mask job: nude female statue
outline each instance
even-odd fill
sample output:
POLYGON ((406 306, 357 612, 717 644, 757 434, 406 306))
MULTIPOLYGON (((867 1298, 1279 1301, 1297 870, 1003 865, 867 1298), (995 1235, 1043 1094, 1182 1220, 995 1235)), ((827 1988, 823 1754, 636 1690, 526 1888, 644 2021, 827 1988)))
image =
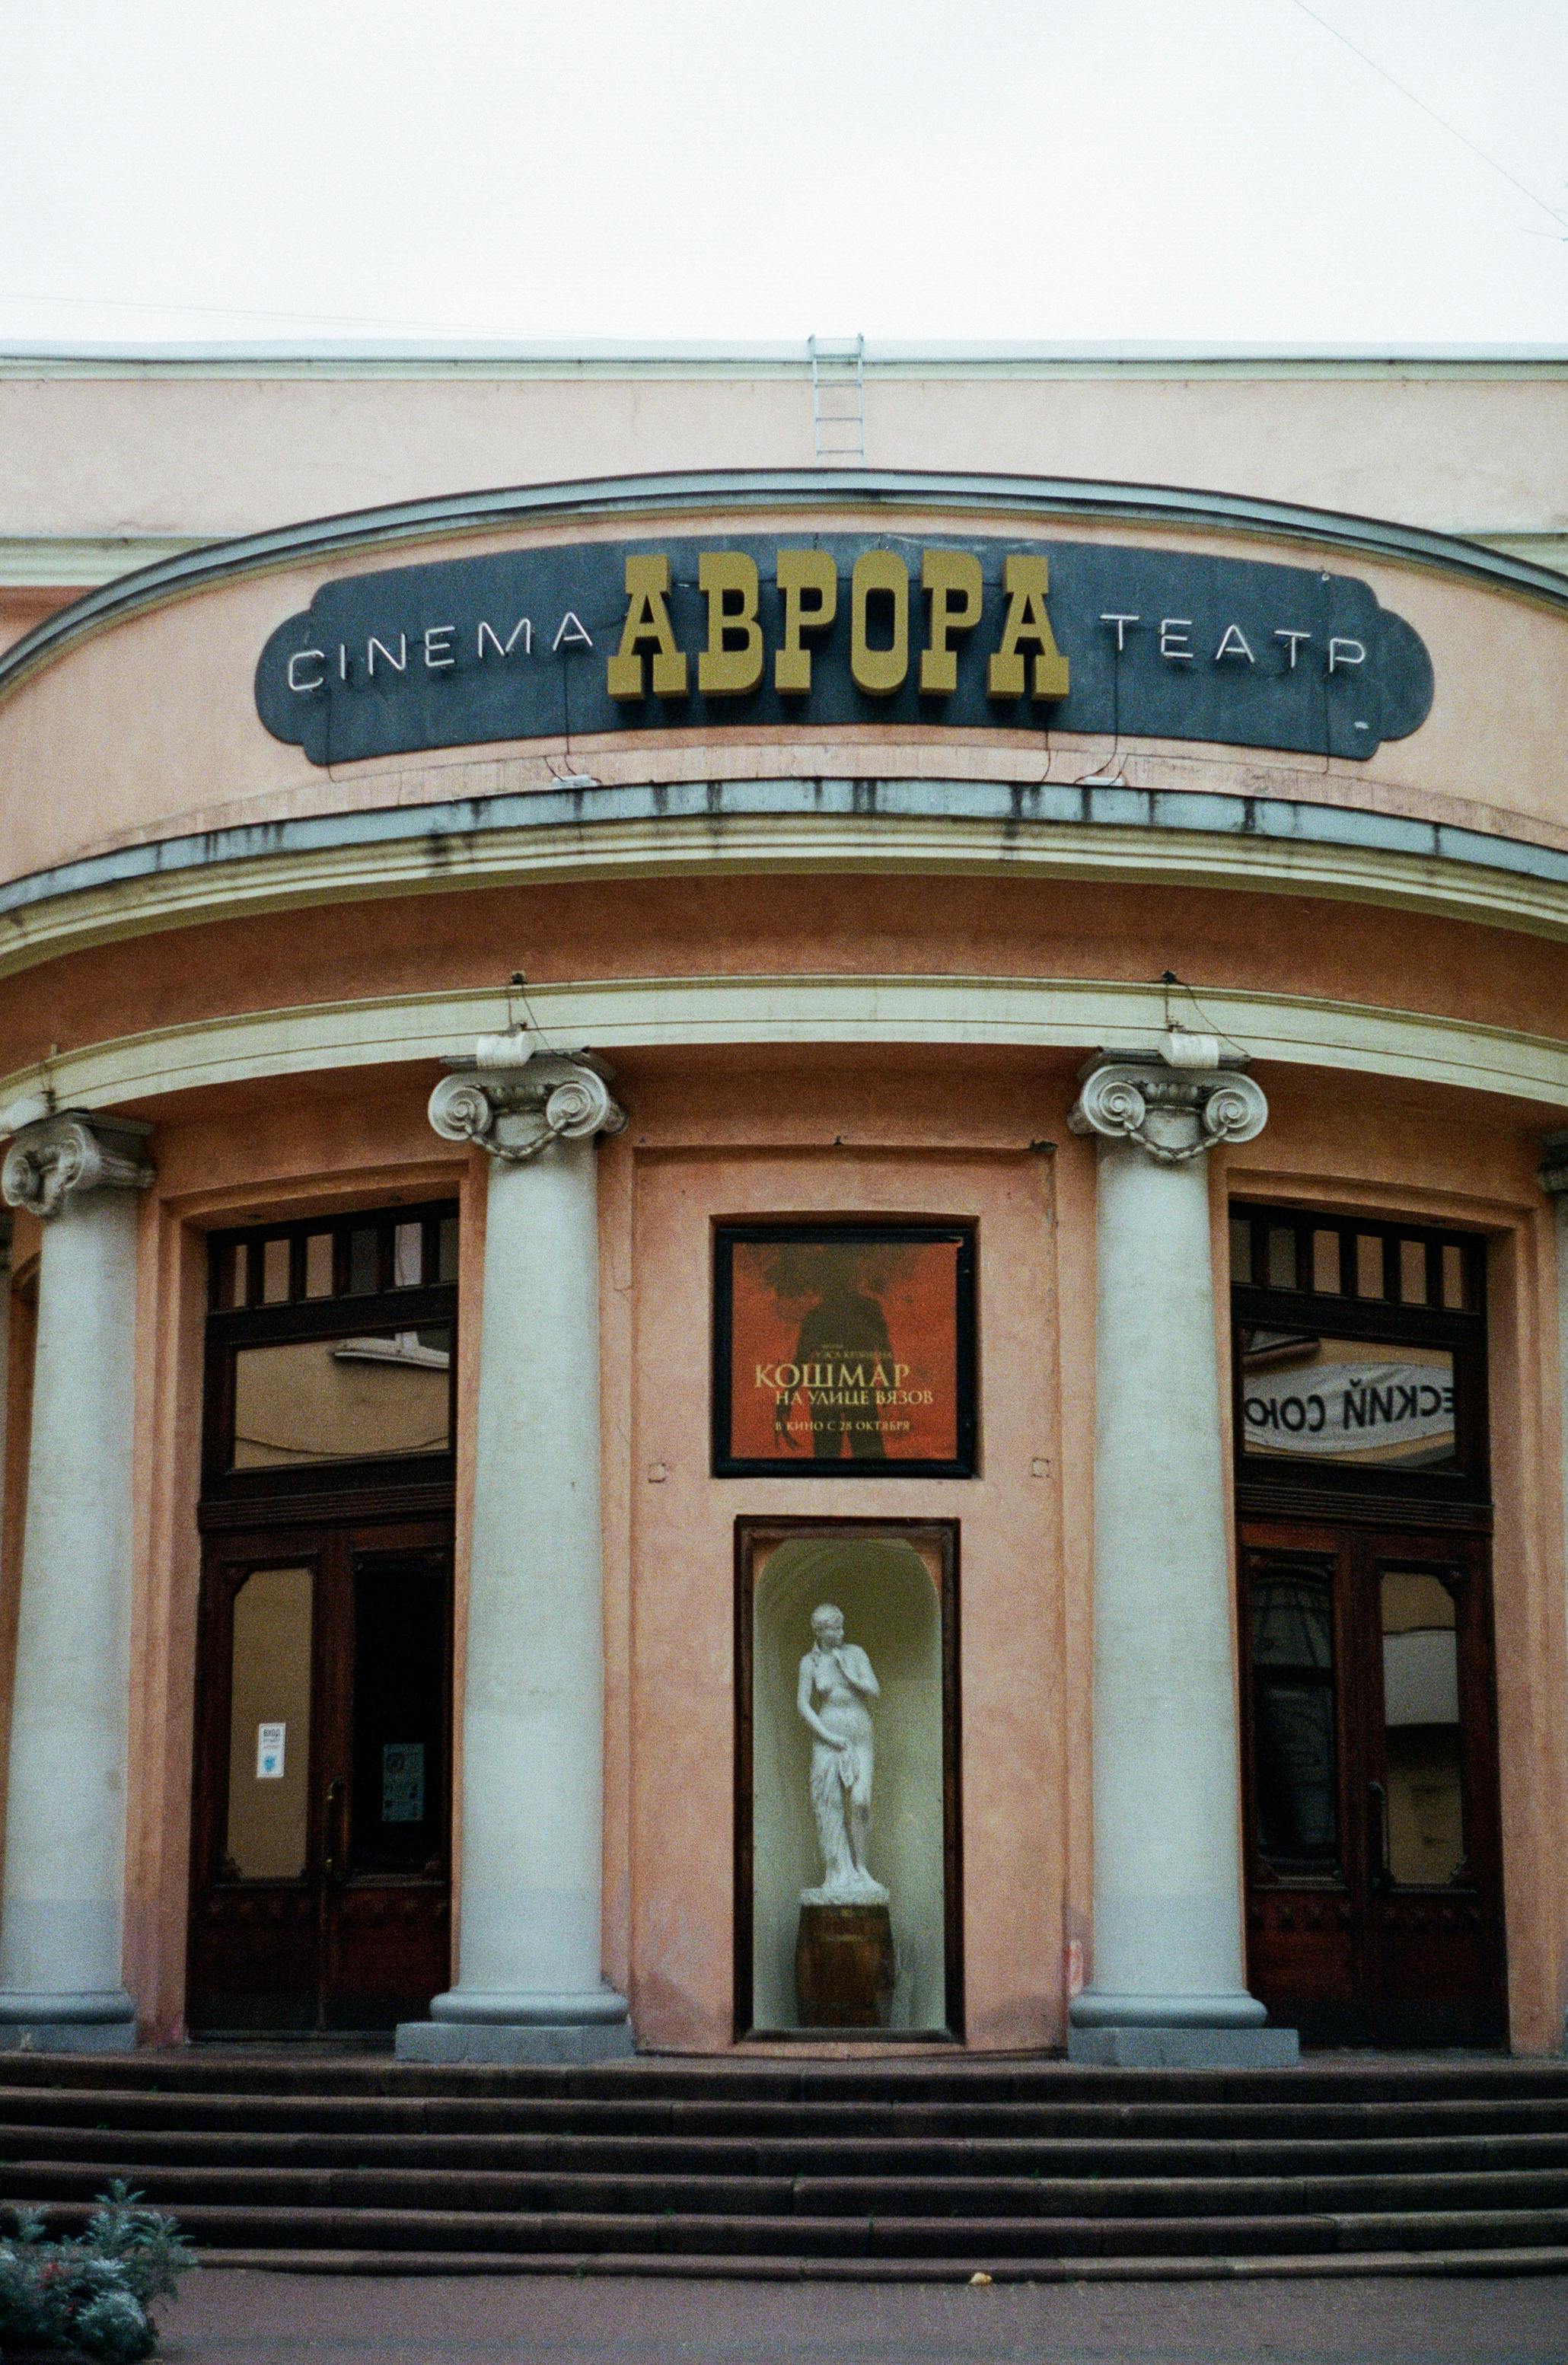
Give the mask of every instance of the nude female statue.
POLYGON ((873 1770, 873 1728, 867 1702, 879 1697, 879 1687, 864 1650, 845 1642, 843 1614, 836 1607, 822 1605, 812 1613, 812 1648, 801 1659, 797 1698, 800 1715, 813 1734, 809 1791, 825 1870, 822 1887, 802 1891, 803 1904, 887 1903, 890 1892, 870 1875, 866 1864, 873 1770))

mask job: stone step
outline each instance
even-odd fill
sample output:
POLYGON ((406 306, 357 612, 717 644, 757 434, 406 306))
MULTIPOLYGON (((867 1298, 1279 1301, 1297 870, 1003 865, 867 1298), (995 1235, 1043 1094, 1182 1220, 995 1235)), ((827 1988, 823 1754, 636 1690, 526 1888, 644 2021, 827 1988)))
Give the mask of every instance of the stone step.
POLYGON ((100 2061, 0 2058, 0 2158, 6 2197, 46 2204, 60 2227, 81 2225, 105 2184, 121 2174, 177 2216, 205 2254, 332 2261, 368 2258, 398 2271, 436 2271, 448 2259, 517 2270, 640 2261, 643 2272, 755 2271, 921 2277, 932 2272, 1109 2273, 1249 2271, 1248 2261, 1294 2260, 1301 2270, 1355 2271, 1365 2259, 1568 2257, 1568 2068, 1498 2061, 1347 2064, 1285 2074, 1082 2071, 1055 2063, 632 2063, 587 2071, 421 2070, 371 2057, 200 2057, 180 2054, 100 2061))
MULTIPOLYGON (((988 2220, 1235 2216, 1568 2211, 1568 2169, 1406 2176, 1226 2178, 943 2178, 586 2175, 522 2176, 494 2172, 446 2172, 439 2182, 443 2209, 503 2216, 779 2217, 828 2221, 929 2216, 988 2220)), ((138 2175, 146 2200, 184 2215, 200 2205, 265 2205, 279 2214, 302 2210, 407 2213, 420 2208, 431 2189, 425 2171, 369 2167, 331 2169, 153 2167, 138 2175)), ((116 2172, 113 2160, 64 2163, 23 2158, 8 2163, 7 2179, 17 2199, 35 2203, 91 2201, 116 2172)))
MULTIPOLYGON (((798 2260, 922 2258, 932 2254, 934 2225, 930 2215, 834 2217, 747 2214, 488 2213, 449 2210, 371 2210, 196 2203, 181 2212, 185 2231, 199 2247, 271 2251, 310 2249, 442 2253, 487 2251, 510 2257, 566 2252, 590 2261, 599 2253, 699 2255, 720 2259, 786 2255, 798 2260)), ((943 2253, 977 2261, 1076 2257, 1334 2256, 1350 2260, 1369 2252, 1568 2247, 1568 2209, 1216 2215, 990 2218, 953 2214, 940 2223, 943 2253)), ((69 2227, 86 2214, 59 2211, 57 2223, 69 2227)))
MULTIPOLYGON (((745 2136, 583 2135, 516 2131, 492 2135, 170 2129, 114 2129, 113 2154, 127 2173, 152 2167, 400 2168, 432 2173, 463 2172, 784 2176, 834 2173, 960 2179, 971 2176, 1156 2176, 1391 2174, 1568 2168, 1568 2124, 1561 2132, 1326 2140, 1154 2140, 1106 2135, 1093 2140, 994 2137, 822 2137, 795 2141, 745 2136)), ((0 2160, 99 2160, 107 2149, 104 2123, 56 2125, 0 2122, 0 2160)))
POLYGON ((852 2123, 857 2136, 1091 2138, 1113 2133, 1127 2137, 1288 2140, 1553 2132, 1568 2128, 1568 2091, 1501 2100, 1433 2100, 1413 2092, 1401 2102, 1258 2103, 1199 2106, 1174 2100, 1081 2104, 853 2102, 808 2105, 734 2099, 666 2102, 395 2092, 383 2095, 151 2092, 121 2086, 94 2088, 0 2085, 0 2118, 8 2123, 161 2128, 176 2120, 183 2128, 478 2134, 511 2131, 520 2125, 565 2135, 716 2136, 739 2133, 756 2139, 834 2137, 852 2123))
MULTIPOLYGON (((1003 2259, 924 2253, 890 2259, 833 2259, 750 2256, 744 2270, 746 2281, 969 2283, 980 2271, 999 2285, 1010 2282, 1182 2281, 1342 2277, 1485 2277, 1568 2275, 1568 2246, 1513 2246, 1504 2248, 1361 2251, 1351 2254, 1211 2253, 1146 2258, 1132 2255, 1003 2259)), ((404 2276, 585 2275, 691 2280, 734 2279, 734 2259, 703 2253, 521 2252, 331 2249, 260 2250, 210 2246, 202 2254, 208 2266, 294 2274, 404 2276)))
POLYGON ((1103 2104, 1163 2098, 1173 2104, 1395 2101, 1410 2097, 1486 2100, 1536 2093, 1568 2099, 1568 2063, 1494 2057, 1452 2059, 1335 2057, 1286 2070, 1154 2070, 1087 2068, 1044 2057, 980 2059, 959 2054, 908 2059, 788 2063, 723 2057, 706 2061, 652 2057, 582 2068, 397 2064, 386 2054, 311 2054, 297 2046, 249 2052, 195 2046, 115 2056, 0 2055, 0 2085, 154 2090, 172 2093, 452 2096, 544 2099, 763 2102, 838 2104, 850 2100, 981 2104, 1036 2101, 1103 2104))

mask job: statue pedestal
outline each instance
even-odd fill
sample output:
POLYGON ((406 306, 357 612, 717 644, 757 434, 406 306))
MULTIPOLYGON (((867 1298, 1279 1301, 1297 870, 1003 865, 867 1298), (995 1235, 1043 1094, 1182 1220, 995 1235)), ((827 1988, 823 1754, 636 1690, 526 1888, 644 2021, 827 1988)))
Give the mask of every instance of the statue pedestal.
POLYGON ((885 1905, 801 1904, 795 1959, 797 2004, 802 2026, 883 2029, 890 2025, 895 1979, 895 1959, 889 1908, 885 1905))

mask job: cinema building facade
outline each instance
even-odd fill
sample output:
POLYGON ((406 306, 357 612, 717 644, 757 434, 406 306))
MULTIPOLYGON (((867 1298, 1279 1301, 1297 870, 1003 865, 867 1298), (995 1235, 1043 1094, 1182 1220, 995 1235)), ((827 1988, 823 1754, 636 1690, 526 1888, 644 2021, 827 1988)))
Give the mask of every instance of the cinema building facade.
POLYGON ((642 2049, 1067 2048, 1082 2060, 1278 2063, 1305 2043, 1561 2050, 1568 1988, 1568 1674, 1564 1653, 1562 1199, 1568 1184, 1568 549, 1561 510, 1568 364, 1543 359, 860 358, 862 454, 813 451, 810 374, 798 355, 327 359, 17 356, 0 375, 11 519, 0 518, 0 1064, 10 1247, 0 1695, 6 1705, 0 2043, 53 2048, 380 2030, 411 2059, 583 2059, 642 2049))

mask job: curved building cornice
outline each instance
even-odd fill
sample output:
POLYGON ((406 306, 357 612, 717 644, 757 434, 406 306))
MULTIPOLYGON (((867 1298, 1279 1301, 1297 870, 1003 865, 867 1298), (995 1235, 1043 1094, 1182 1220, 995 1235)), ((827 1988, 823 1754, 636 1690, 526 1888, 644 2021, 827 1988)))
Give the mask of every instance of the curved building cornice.
POLYGON ((1430 913, 1557 939, 1568 938, 1568 848, 1349 806, 1214 791, 992 779, 789 777, 565 787, 280 819, 143 842, 62 865, 0 886, 0 976, 128 936, 323 902, 501 886, 746 871, 1007 872, 1340 899, 1430 913))
POLYGON ((0 698, 84 639, 138 613, 235 579, 344 555, 549 521, 744 510, 949 509, 970 515, 1182 527, 1286 541, 1427 568, 1568 611, 1568 580, 1561 573, 1439 532, 1284 502, 1165 486, 1017 475, 835 468, 700 471, 609 477, 431 498, 337 515, 203 546, 115 578, 60 611, 0 655, 0 698))
MULTIPOLYGON (((530 1003, 540 1036, 551 1046, 624 1056, 650 1047, 946 1045, 1020 1050, 1145 1054, 1165 1027, 1163 989, 1143 983, 1075 977, 868 973, 849 975, 692 976, 587 980, 531 987, 530 1003)), ((107 1037, 0 1078, 0 1136, 62 1106, 88 1112, 146 1108, 168 1095, 228 1084, 454 1060, 510 1019, 505 993, 470 992, 408 993, 259 1011, 107 1037)), ((1228 988, 1204 991, 1204 1016, 1256 1060, 1436 1083, 1568 1112, 1568 1039, 1422 1012, 1313 996, 1228 988)))

